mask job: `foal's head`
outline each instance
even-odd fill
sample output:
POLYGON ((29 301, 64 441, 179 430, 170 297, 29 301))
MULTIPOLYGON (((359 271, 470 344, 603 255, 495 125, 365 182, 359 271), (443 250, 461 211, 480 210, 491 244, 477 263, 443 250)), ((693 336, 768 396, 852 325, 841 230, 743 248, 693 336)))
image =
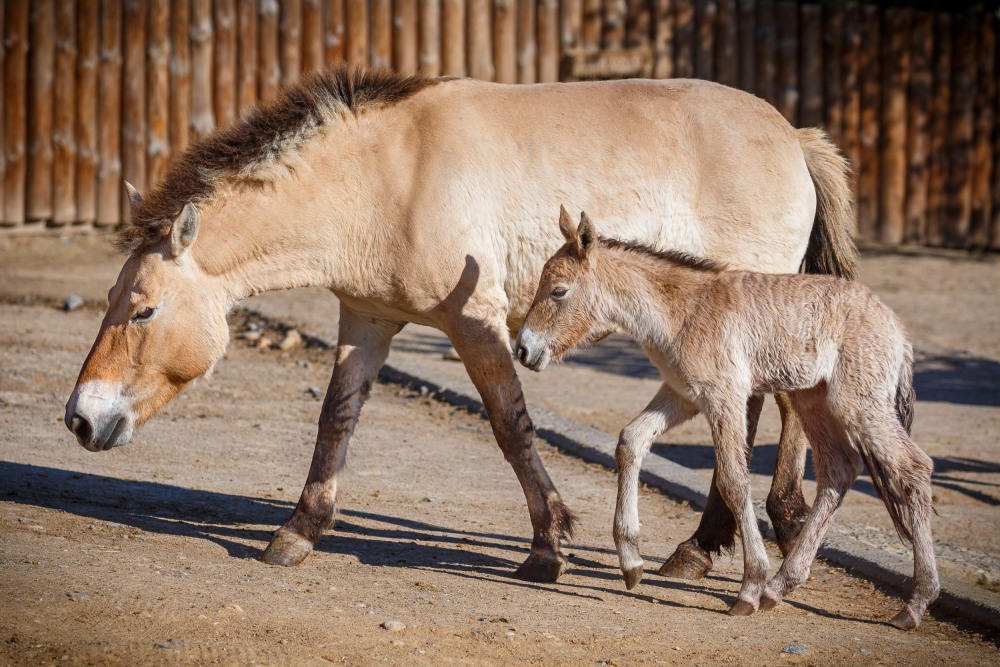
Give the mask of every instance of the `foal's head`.
POLYGON ((594 308, 598 295, 595 280, 596 256, 598 249, 598 238, 593 224, 586 213, 582 213, 579 226, 575 225, 564 207, 561 207, 559 225, 566 242, 545 264, 532 305, 520 330, 516 345, 517 356, 521 363, 532 370, 541 371, 553 360, 558 360, 578 345, 596 341, 610 333, 608 325, 600 320, 594 308))
MULTIPOLYGON (((197 237, 199 218, 198 210, 189 202, 174 220, 161 240, 153 245, 133 252, 126 262, 108 296, 109 306, 96 339, 66 406, 65 423, 85 449, 101 451, 125 444, 130 440, 136 427, 157 412, 190 381, 208 372, 225 351, 229 333, 226 318, 228 305, 192 256, 191 248, 197 237)), ((142 199, 129 185, 129 193, 134 206, 142 199)))

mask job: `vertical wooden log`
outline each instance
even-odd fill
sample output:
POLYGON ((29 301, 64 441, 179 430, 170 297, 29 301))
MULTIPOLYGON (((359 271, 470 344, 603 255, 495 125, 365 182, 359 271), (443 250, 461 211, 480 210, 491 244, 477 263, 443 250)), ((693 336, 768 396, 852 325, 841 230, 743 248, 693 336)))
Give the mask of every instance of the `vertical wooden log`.
POLYGON ((492 27, 491 23, 492 15, 490 0, 468 0, 467 43, 468 67, 469 75, 473 78, 490 81, 494 79, 492 33, 492 27))
POLYGON ((78 8, 78 26, 77 91, 76 98, 77 106, 76 129, 77 156, 76 173, 76 222, 92 224, 96 219, 98 136, 98 72, 99 54, 98 50, 100 18, 99 11, 99 0, 80 0, 78 8))
POLYGON ((147 77, 148 99, 148 136, 146 149, 147 167, 147 187, 152 188, 163 179, 170 157, 169 117, 170 95, 170 76, 169 72, 170 52, 170 0, 150 0, 148 38, 148 72, 147 77))
MULTIPOLYGON (((146 0, 126 0, 124 8, 123 88, 122 95, 122 161, 123 179, 128 181, 141 192, 147 191, 146 147, 146 56, 148 9, 146 0)), ((130 204, 127 197, 121 197, 121 221, 128 221, 130 213, 130 204)))
POLYGON ((604 5, 603 45, 606 49, 619 49, 624 46, 625 40, 627 9, 626 0, 605 0, 604 5))
POLYGON ((911 244, 924 244, 926 238, 928 190, 928 175, 927 162, 931 138, 929 132, 929 111, 933 81, 933 15, 927 12, 915 12, 912 19, 912 30, 910 44, 911 57, 908 95, 907 140, 908 169, 907 173, 905 215, 903 242, 911 244))
POLYGON ((735 87, 739 85, 739 65, 737 59, 738 36, 737 19, 737 5, 736 0, 717 0, 716 32, 715 37, 715 80, 724 85, 735 87))
POLYGON ((494 50, 495 80, 501 83, 515 83, 517 79, 517 31, 516 0, 496 0, 494 7, 494 37, 493 42, 494 50))
POLYGON ((27 85, 30 5, 28 0, 7 0, 5 17, 4 100, 4 141, 6 160, 3 186, 4 190, 4 209, 2 218, 5 225, 22 225, 25 218, 25 192, 27 168, 27 120, 28 98, 27 85))
MULTIPOLYGON (((992 201, 990 243, 992 249, 1000 249, 1000 127, 994 132, 993 151, 993 162, 991 192, 992 201)), ((994 114, 994 122, 1000 125, 1000 89, 995 97, 994 114)), ((1000 45, 995 49, 994 74, 1000 72, 1000 45)), ((1000 29, 1000 22, 994 20, 994 41, 996 42, 1000 37, 997 33, 1000 29)))
POLYGON ((691 78, 695 76, 695 10, 693 0, 672 0, 674 24, 674 78, 691 78))
POLYGON ((603 0, 583 0, 582 14, 582 36, 583 48, 588 51, 592 52, 600 49, 601 45, 603 25, 603 0))
POLYGON ((5 110, 4 87, 5 57, 6 53, 5 42, 6 31, 5 26, 6 4, 0 0, 0 227, 4 226, 4 195, 5 191, 4 184, 6 171, 5 138, 4 128, 6 111, 5 110))
POLYGON ((417 32, 418 28, 417 9, 417 0, 395 0, 395 15, 393 21, 393 66, 396 71, 404 75, 412 75, 418 72, 418 45, 417 32))
POLYGON ((464 0, 442 0, 441 16, 442 62, 443 74, 447 76, 456 76, 461 77, 466 75, 465 48, 465 5, 464 0))
POLYGON ((947 184, 949 136, 950 132, 951 78, 953 50, 952 33, 952 15, 947 13, 935 13, 934 18, 933 57, 933 90, 930 109, 930 131, 931 141, 928 159, 928 217, 925 234, 925 242, 932 246, 944 246, 948 212, 947 184))
POLYGON ((910 14, 908 10, 887 9, 883 15, 882 86, 882 108, 881 112, 882 142, 880 221, 879 237, 881 242, 889 244, 901 244, 904 235, 907 162, 906 144, 907 132, 907 90, 909 71, 909 58, 908 39, 910 14))
POLYGON ((859 63, 861 11, 859 5, 847 5, 845 9, 841 74, 842 72, 843 125, 841 145, 844 154, 851 166, 851 191, 857 200, 860 165, 860 94, 859 63))
POLYGON ((695 4, 696 18, 695 67, 695 76, 700 79, 715 80, 714 44, 715 40, 715 30, 718 7, 715 0, 696 0, 695 4))
POLYGON ((966 247, 970 241, 972 198, 972 184, 974 176, 974 167, 972 146, 975 134, 977 56, 979 15, 971 14, 955 15, 953 22, 953 48, 950 141, 947 189, 949 203, 945 243, 948 247, 966 247))
POLYGON ((674 77, 674 19, 671 0, 653 0, 653 78, 670 78, 674 77))
POLYGON ((344 0, 325 0, 324 19, 324 55, 326 64, 345 61, 344 38, 345 13, 344 0))
POLYGON ((76 60, 77 56, 76 35, 76 3, 63 2, 57 4, 55 18, 55 75, 53 141, 54 158, 53 171, 53 199, 52 224, 60 226, 70 224, 75 220, 76 213, 75 198, 75 172, 76 160, 75 137, 76 95, 76 60))
POLYGON ((237 69, 236 16, 235 0, 214 0, 214 12, 215 40, 213 61, 214 81, 213 107, 217 127, 227 127, 232 124, 236 117, 237 69))
POLYGON ((345 0, 346 22, 345 43, 346 47, 347 61, 350 66, 354 67, 367 65, 369 44, 368 37, 368 0, 345 0))
POLYGON ((170 28, 170 96, 169 129, 171 151, 172 155, 180 155, 187 147, 190 137, 191 111, 191 66, 190 47, 191 13, 190 0, 174 0, 171 7, 170 28))
POLYGON ((296 81, 301 73, 302 39, 302 13, 301 0, 280 0, 280 51, 281 85, 286 86, 296 81))
POLYGON ((52 214, 53 138, 53 76, 55 53, 54 35, 55 29, 55 8, 53 0, 35 0, 31 3, 29 63, 30 71, 28 105, 28 141, 26 221, 49 220, 52 214))
POLYGON ((648 0, 627 0, 627 10, 625 32, 625 43, 627 47, 632 48, 649 44, 650 38, 650 16, 648 0))
POLYGON ((800 8, 799 63, 799 75, 801 92, 798 123, 802 126, 811 127, 821 126, 823 119, 823 63, 822 8, 818 5, 803 4, 800 8))
POLYGON ((739 78, 738 85, 740 89, 752 93, 756 91, 756 60, 757 0, 739 0, 738 9, 738 24, 739 78))
POLYGON ((795 2, 777 2, 775 7, 776 27, 776 105, 778 109, 793 126, 798 126, 800 97, 798 69, 799 53, 799 7, 795 2))
POLYGON ((583 15, 583 0, 560 0, 560 53, 565 54, 581 47, 583 43, 582 27, 583 15))
POLYGON ((861 238, 874 241, 877 237, 879 213, 880 156, 879 147, 880 73, 879 47, 880 41, 880 15, 877 7, 872 5, 862 5, 860 47, 858 59, 860 96, 860 167, 858 191, 859 231, 861 238))
POLYGON ((441 11, 440 0, 422 0, 420 4, 419 43, 419 56, 420 70, 424 75, 436 77, 440 75, 442 66, 441 57, 441 35, 440 31, 441 11))
POLYGON ((237 114, 241 116, 246 114, 256 104, 258 93, 258 41, 257 0, 239 0, 237 11, 238 38, 237 77, 237 114))
POLYGON ((100 16, 100 50, 101 60, 99 78, 99 97, 100 101, 98 145, 98 189, 96 226, 115 226, 120 222, 122 185, 121 160, 121 0, 102 0, 100 16))
POLYGON ((970 246, 984 250, 990 245, 992 208, 1000 203, 992 201, 993 139, 997 88, 995 64, 996 50, 996 16, 985 12, 979 18, 978 53, 979 57, 977 83, 973 161, 972 203, 970 225, 970 246))
POLYGON ((833 142, 843 148, 842 137, 843 133, 842 66, 843 61, 842 52, 844 27, 843 22, 845 7, 837 4, 822 5, 823 15, 823 97, 824 113, 823 124, 833 142))
POLYGON ((192 94, 191 131, 194 139, 200 139, 209 135, 216 128, 212 98, 213 31, 211 0, 192 0, 190 37, 191 41, 191 62, 192 66, 191 79, 192 94))
POLYGON ((777 27, 774 0, 758 0, 756 16, 755 75, 755 83, 754 90, 759 97, 773 104, 777 102, 776 86, 777 80, 777 27))
POLYGON ((258 97, 263 104, 269 102, 276 97, 281 82, 280 51, 279 9, 277 0, 260 0, 258 20, 259 46, 258 57, 259 80, 258 97))
POLYGON ((517 29, 517 59, 518 83, 535 83, 537 79, 537 46, 536 23, 536 9, 534 0, 519 0, 518 6, 517 29))
POLYGON ((537 8, 538 79, 540 83, 554 82, 559 80, 559 48, 558 25, 558 0, 539 0, 537 8))
POLYGON ((391 68, 392 47, 391 43, 392 29, 392 0, 371 0, 371 38, 370 65, 375 68, 391 68))
POLYGON ((302 0, 301 16, 302 26, 301 58, 303 75, 318 70, 323 67, 324 53, 323 35, 324 31, 323 10, 320 0, 302 0))

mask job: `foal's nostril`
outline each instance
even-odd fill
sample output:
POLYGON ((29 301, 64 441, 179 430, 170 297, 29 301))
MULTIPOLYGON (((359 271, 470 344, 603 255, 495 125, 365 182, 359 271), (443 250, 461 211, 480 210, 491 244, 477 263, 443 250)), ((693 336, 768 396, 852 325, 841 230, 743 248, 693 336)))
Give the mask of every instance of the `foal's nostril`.
POLYGON ((76 413, 73 416, 70 423, 70 429, 78 438, 82 442, 90 442, 93 435, 93 428, 88 420, 76 413))
POLYGON ((523 344, 519 344, 516 351, 518 360, 523 364, 526 363, 527 357, 527 349, 523 344))

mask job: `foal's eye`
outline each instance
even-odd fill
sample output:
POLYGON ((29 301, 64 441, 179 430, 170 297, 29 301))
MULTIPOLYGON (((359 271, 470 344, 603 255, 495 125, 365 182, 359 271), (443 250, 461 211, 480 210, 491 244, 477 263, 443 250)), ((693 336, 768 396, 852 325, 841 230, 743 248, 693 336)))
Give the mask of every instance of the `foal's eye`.
POLYGON ((156 309, 147 306, 141 309, 134 314, 132 318, 133 321, 145 321, 150 319, 154 313, 156 309))
POLYGON ((555 286, 551 291, 551 297, 558 299, 565 297, 568 292, 568 288, 564 286, 555 286))

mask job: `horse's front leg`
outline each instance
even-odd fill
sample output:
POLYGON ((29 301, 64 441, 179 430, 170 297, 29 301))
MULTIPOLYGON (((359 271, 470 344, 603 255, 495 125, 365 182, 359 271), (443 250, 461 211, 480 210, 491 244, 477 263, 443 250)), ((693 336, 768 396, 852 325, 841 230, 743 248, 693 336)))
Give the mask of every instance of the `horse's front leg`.
POLYGON ((306 483, 292 516, 278 529, 262 557, 263 562, 278 565, 297 565, 310 553, 315 543, 334 522, 337 476, 345 463, 350 438, 358 419, 363 402, 368 396, 380 368, 386 360, 392 338, 403 326, 398 323, 365 319, 341 305, 335 366, 321 411, 316 445, 306 483))

